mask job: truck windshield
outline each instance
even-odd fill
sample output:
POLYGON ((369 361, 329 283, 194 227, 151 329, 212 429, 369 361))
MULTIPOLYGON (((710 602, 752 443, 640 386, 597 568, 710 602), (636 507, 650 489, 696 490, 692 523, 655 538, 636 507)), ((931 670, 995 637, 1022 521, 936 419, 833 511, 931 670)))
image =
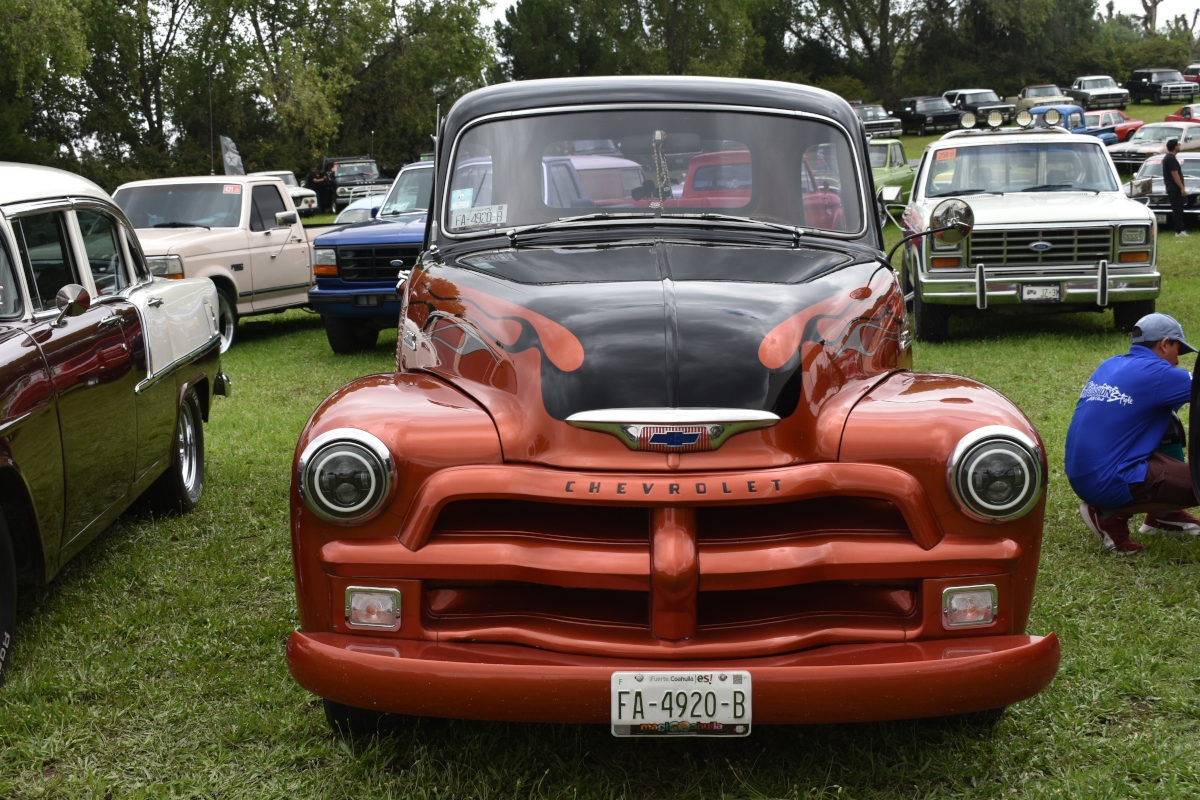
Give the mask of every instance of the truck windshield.
POLYGON ((240 227, 243 187, 240 183, 193 183, 172 185, 153 185, 122 188, 113 197, 135 228, 176 227, 240 227))
POLYGON ((495 120, 469 128, 455 141, 449 182, 442 200, 444 230, 460 234, 554 222, 581 215, 662 216, 710 213, 739 216, 771 223, 850 232, 863 228, 863 202, 853 149, 840 127, 813 119, 729 111, 647 109, 586 111, 495 120), (615 152, 598 156, 585 145, 599 138, 611 141, 615 152))
POLYGON ((966 102, 973 103, 999 102, 999 99, 995 92, 991 91, 986 91, 984 92, 972 93, 967 96, 966 102))
POLYGON ((1061 191, 1117 191, 1118 185, 1098 140, 1095 144, 1078 142, 996 144, 967 147, 945 148, 935 151, 925 182, 925 193, 928 198, 970 194, 1061 191))
POLYGON ((1038 87, 1032 87, 1027 90, 1027 97, 1054 97, 1063 95, 1057 86, 1042 86, 1038 87))
POLYGON ((379 212, 379 216, 389 216, 412 212, 428 210, 432 193, 433 171, 432 167, 422 167, 402 170, 388 193, 379 212))
POLYGON ((333 164, 332 171, 340 178, 354 177, 369 178, 373 178, 378 177, 378 168, 372 160, 367 162, 357 162, 333 164))
POLYGON ((1086 89, 1095 89, 1116 88, 1115 82, 1110 78, 1101 78, 1097 79, 1083 80, 1081 88, 1086 89))

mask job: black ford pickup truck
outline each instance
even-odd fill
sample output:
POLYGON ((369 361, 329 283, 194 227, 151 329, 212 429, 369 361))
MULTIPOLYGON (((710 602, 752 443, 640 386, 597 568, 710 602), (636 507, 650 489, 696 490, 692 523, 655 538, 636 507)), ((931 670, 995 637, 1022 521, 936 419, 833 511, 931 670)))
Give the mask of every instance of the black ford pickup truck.
POLYGON ((386 193, 391 183, 391 179, 383 176, 374 159, 368 156, 350 156, 348 157, 328 157, 323 160, 322 169, 328 176, 330 190, 333 194, 335 211, 340 211, 353 201, 367 196, 386 193))

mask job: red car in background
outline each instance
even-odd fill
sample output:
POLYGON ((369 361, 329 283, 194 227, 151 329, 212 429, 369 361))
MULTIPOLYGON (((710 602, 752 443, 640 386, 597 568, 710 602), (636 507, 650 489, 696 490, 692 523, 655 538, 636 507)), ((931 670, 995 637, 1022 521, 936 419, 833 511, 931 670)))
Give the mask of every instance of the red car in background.
POLYGON ((1191 104, 1183 106, 1175 112, 1167 116, 1164 121, 1169 122, 1193 122, 1200 121, 1200 104, 1191 104))
POLYGON ((1200 63, 1196 63, 1188 66, 1183 73, 1184 80, 1193 83, 1200 83, 1200 63))
POLYGON ((1135 132, 1145 124, 1142 120, 1130 119, 1125 112, 1113 109, 1100 111, 1086 112, 1085 117, 1085 125, 1088 129, 1112 127, 1117 137, 1117 142, 1124 142, 1129 140, 1135 132))
MULTIPOLYGON (((751 198, 752 180, 752 167, 750 153, 745 150, 730 150, 700 154, 691 158, 681 192, 677 200, 665 202, 666 207, 677 206, 715 208, 739 208, 745 206, 751 198)), ((815 227, 838 229, 842 220, 842 203, 836 180, 817 176, 805 156, 802 160, 801 182, 806 223, 815 227)))

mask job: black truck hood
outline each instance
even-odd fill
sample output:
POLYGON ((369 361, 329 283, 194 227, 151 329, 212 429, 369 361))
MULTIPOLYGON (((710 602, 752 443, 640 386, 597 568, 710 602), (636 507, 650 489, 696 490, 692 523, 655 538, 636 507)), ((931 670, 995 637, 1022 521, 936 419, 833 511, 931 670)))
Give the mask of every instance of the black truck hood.
MULTIPOLYGON (((506 450, 522 450, 538 436, 553 437, 564 419, 579 412, 602 409, 702 407, 770 411, 785 419, 796 413, 805 390, 804 343, 833 347, 832 359, 848 352, 857 358, 895 362, 901 317, 895 321, 882 311, 893 275, 872 259, 855 264, 847 253, 821 249, 701 245, 661 242, 625 246, 570 249, 504 249, 451 258, 416 269, 410 282, 404 353, 406 365, 436 372, 479 400, 496 418, 506 450)), ((818 380, 808 391, 823 391, 818 380)))

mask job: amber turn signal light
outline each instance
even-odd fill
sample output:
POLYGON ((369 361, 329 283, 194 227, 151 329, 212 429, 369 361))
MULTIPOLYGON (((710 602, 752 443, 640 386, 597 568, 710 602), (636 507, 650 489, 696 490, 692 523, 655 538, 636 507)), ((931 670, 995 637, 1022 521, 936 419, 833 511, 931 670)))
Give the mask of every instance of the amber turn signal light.
POLYGON ((957 257, 935 257, 931 259, 931 268, 957 268, 961 266, 961 258, 957 257))
POLYGON ((324 276, 337 277, 338 273, 338 269, 336 265, 314 265, 314 275, 324 276))
POLYGON ((1147 263, 1149 260, 1149 253, 1146 251, 1140 251, 1138 252, 1123 252, 1119 254, 1119 263, 1147 263))

